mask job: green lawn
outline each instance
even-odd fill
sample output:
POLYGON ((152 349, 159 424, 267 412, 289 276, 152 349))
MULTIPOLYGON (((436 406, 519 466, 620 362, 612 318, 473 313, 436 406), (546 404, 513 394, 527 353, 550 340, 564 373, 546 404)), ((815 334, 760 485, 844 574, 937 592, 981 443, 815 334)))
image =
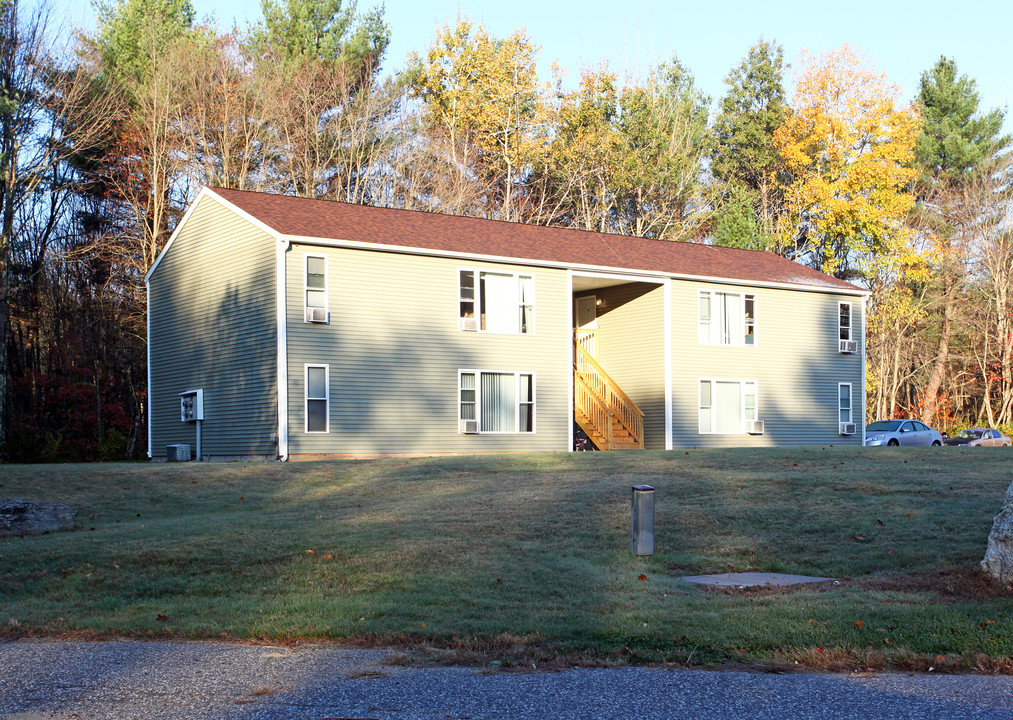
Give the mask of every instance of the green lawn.
POLYGON ((452 659, 530 663, 643 662, 800 664, 819 667, 872 666, 966 668, 1009 671, 1013 666, 1013 591, 987 582, 976 569, 1011 475, 1013 452, 1006 449, 820 449, 552 454, 278 464, 128 464, 0 466, 0 497, 66 501, 79 511, 77 532, 0 540, 0 625, 8 635, 57 633, 118 634, 141 637, 326 638, 401 644, 452 659), (675 575, 748 570, 833 576, 840 585, 784 590, 713 591, 678 582, 675 575), (629 486, 648 482, 657 489, 656 555, 635 559, 629 552, 629 486))

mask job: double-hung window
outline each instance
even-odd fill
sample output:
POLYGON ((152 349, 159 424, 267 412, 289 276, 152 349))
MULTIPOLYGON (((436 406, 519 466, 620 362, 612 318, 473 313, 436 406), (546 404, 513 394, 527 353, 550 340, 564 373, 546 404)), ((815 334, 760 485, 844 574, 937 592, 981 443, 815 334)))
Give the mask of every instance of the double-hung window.
POLYGON ((699 380, 699 432, 703 434, 741 434, 746 432, 746 421, 757 421, 757 382, 752 380, 707 380, 699 380))
POLYGON ((463 421, 478 420, 478 433, 534 433, 535 401, 534 374, 521 372, 491 372, 476 370, 460 370, 459 375, 459 419, 463 421))
POLYGON ((314 365, 306 364, 305 369, 305 429, 307 433, 329 433, 329 365, 314 365))
POLYGON ((459 329, 464 330, 511 334, 526 334, 534 332, 534 275, 506 273, 495 271, 459 270, 459 329))
POLYGON ((326 257, 306 254, 305 260, 304 288, 305 316, 306 322, 327 323, 328 319, 328 303, 326 273, 326 257))
POLYGON ((838 390, 839 423, 843 424, 849 424, 853 422, 852 401, 852 387, 851 383, 838 383, 838 390))
POLYGON ((851 303, 847 302, 839 302, 839 340, 844 341, 849 341, 853 339, 852 334, 851 309, 851 303))
POLYGON ((735 346, 756 346, 756 296, 752 294, 705 290, 700 290, 699 295, 699 330, 698 339, 700 344, 735 346))

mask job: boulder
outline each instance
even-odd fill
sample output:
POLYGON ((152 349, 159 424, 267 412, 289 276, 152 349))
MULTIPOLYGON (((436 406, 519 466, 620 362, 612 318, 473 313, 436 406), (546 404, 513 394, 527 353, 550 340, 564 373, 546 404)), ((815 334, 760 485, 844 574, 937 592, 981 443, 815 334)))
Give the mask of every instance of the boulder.
POLYGON ((1004 583, 1013 583, 1013 483, 1006 491, 1003 505, 999 513, 995 517, 992 528, 989 534, 987 549, 981 567, 986 573, 1004 583))
POLYGON ((0 537, 11 536, 37 535, 49 532, 72 529, 74 525, 77 512, 64 503, 17 500, 0 501, 0 537))

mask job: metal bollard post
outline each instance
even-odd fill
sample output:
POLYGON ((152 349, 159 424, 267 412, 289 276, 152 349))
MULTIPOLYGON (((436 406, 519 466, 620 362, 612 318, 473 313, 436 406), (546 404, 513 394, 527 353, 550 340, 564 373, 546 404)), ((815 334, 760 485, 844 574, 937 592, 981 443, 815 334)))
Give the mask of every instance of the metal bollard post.
POLYGON ((652 486, 645 485, 632 486, 631 515, 631 551, 634 556, 652 555, 654 551, 655 490, 652 486))

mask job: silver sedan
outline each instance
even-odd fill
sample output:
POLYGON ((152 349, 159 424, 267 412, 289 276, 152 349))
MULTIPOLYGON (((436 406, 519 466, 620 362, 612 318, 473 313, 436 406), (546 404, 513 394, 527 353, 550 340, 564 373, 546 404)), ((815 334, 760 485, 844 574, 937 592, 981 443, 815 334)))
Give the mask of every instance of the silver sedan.
POLYGON ((986 428, 984 429, 965 429, 953 437, 946 440, 945 445, 978 447, 983 446, 1012 446, 1011 438, 992 428, 986 428))
POLYGON ((865 446, 941 446, 943 441, 940 433, 930 428, 921 421, 905 419, 875 421, 866 427, 865 446))

